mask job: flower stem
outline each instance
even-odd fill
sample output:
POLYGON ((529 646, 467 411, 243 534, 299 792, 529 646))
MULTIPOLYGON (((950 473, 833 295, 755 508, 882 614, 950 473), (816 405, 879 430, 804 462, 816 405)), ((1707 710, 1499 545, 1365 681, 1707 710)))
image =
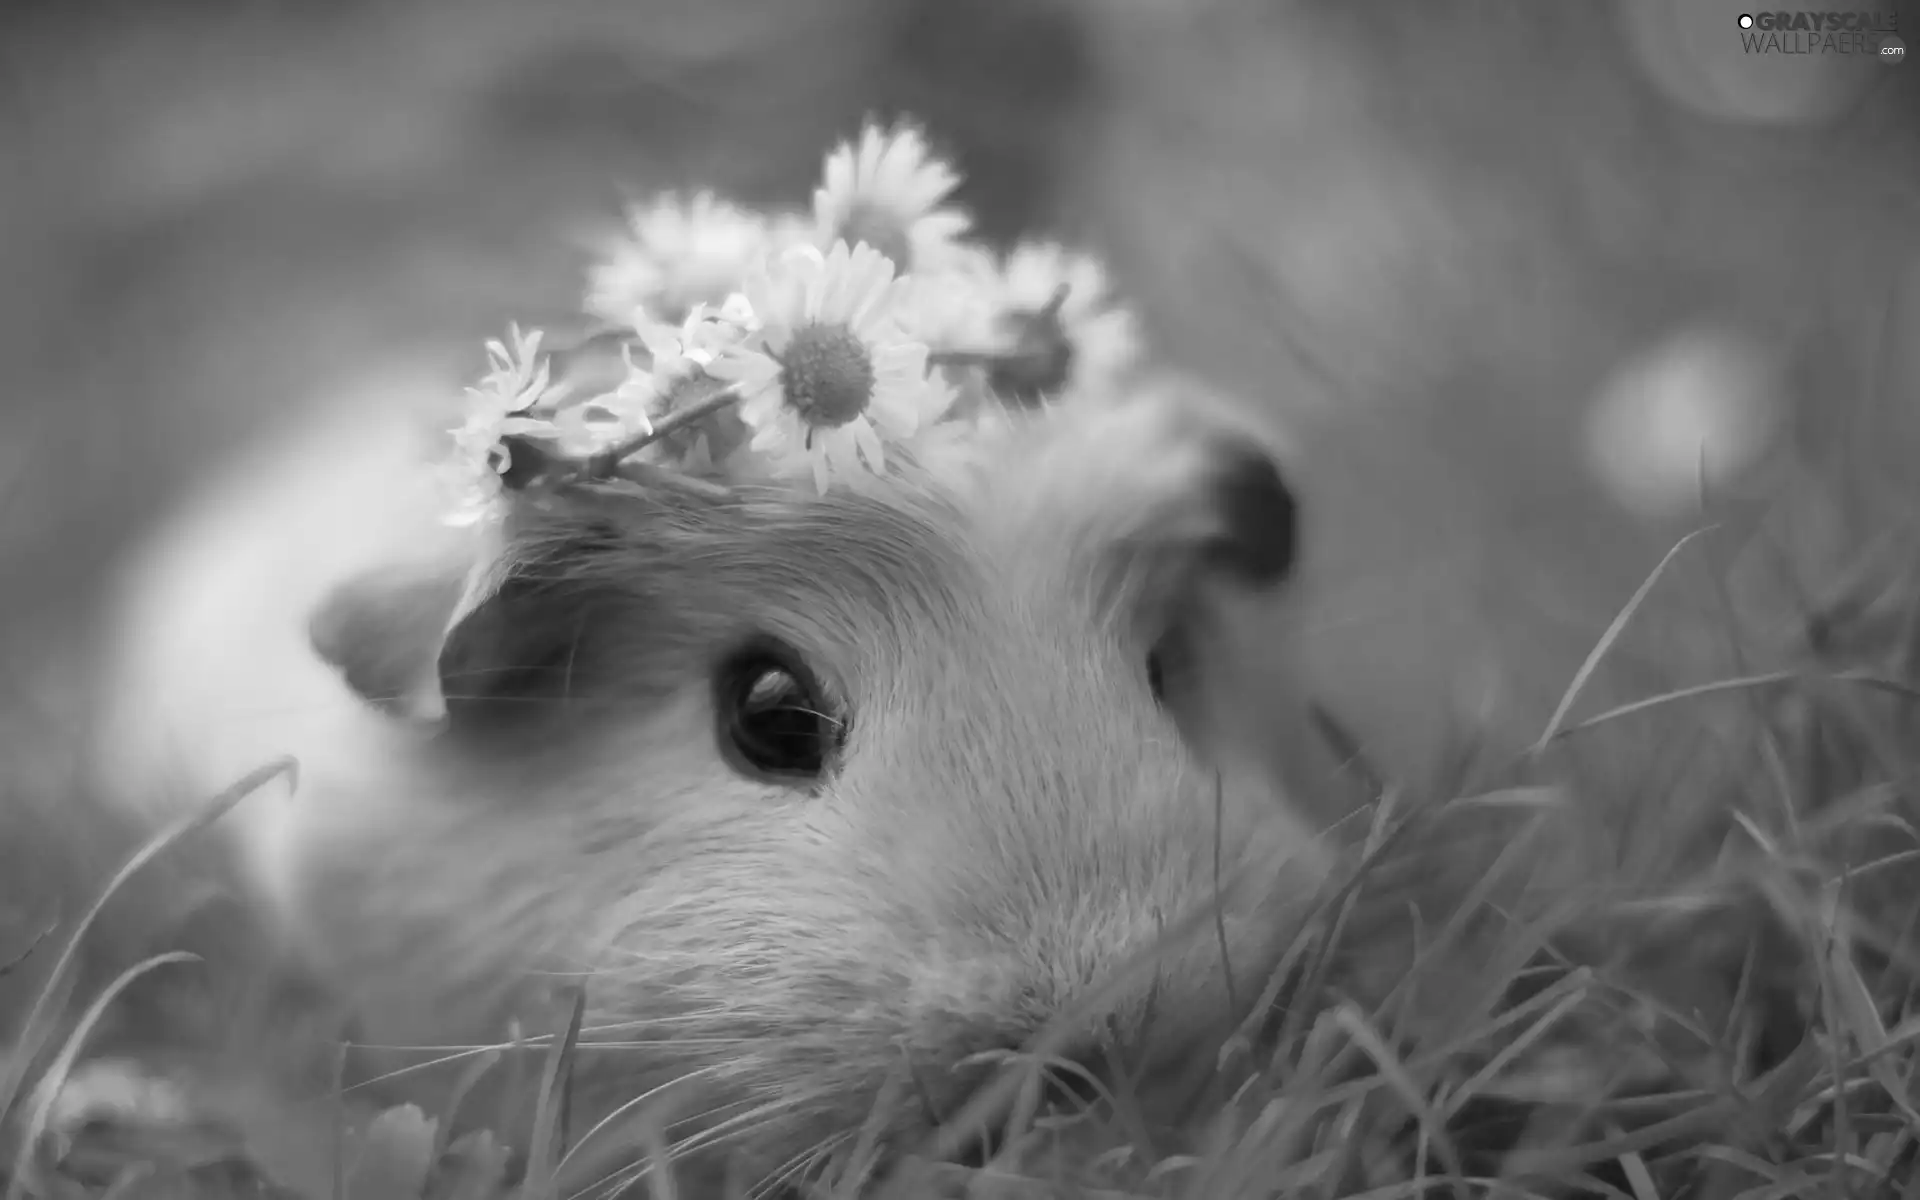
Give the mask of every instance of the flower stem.
MULTIPOLYGON (((928 357, 929 364, 935 366, 977 366, 990 368, 1031 352, 1021 344, 997 350, 959 349, 932 351, 928 357)), ((1042 307, 1026 315, 1030 322, 1045 321, 1056 318, 1071 294, 1070 285, 1063 282, 1056 287, 1042 307)))
POLYGON ((608 478, 614 474, 621 461, 648 445, 737 402, 740 397, 737 389, 729 385, 700 400, 673 412, 648 428, 588 460, 587 475, 591 478, 608 478))
POLYGON ((971 350, 932 351, 928 357, 929 364, 935 366, 990 366, 997 362, 1004 356, 1002 352, 971 350))

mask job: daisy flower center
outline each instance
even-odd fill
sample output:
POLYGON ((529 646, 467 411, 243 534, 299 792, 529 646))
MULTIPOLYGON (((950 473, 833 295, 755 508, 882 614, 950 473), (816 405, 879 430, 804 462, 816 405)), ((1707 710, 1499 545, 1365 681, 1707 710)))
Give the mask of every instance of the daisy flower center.
POLYGON ((909 268, 912 252, 905 224, 884 208, 864 201, 853 203, 840 224, 839 235, 852 246, 864 242, 888 258, 903 272, 909 268))
POLYGON ((865 410, 877 385, 873 361, 864 344, 845 324, 814 323, 794 330, 781 361, 780 384, 788 403, 812 426, 838 427, 857 419, 865 410))

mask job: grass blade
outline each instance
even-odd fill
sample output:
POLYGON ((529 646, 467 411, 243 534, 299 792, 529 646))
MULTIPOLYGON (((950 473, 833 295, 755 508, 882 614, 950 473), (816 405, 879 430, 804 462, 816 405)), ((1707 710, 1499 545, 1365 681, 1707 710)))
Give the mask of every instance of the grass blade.
POLYGON ((290 790, 297 788, 298 764, 291 757, 283 757, 252 771, 197 810, 177 820, 141 847, 115 874, 76 925, 21 1026, 19 1046, 0 1068, 0 1114, 10 1111, 17 1098, 22 1079, 36 1055, 33 1042, 51 1004, 51 999, 70 970, 85 936, 109 902, 134 874, 177 842, 212 824, 250 795, 280 775, 288 777, 290 790))
POLYGON ((89 1006, 44 1076, 19 1148, 4 1200, 18 1200, 31 1166, 33 1154, 43 1136, 62 1083, 70 1073, 88 1036, 112 1003, 132 983, 153 969, 174 963, 201 961, 198 956, 184 951, 176 951, 149 958, 122 972, 89 1006))
POLYGON ((575 1052, 583 1023, 585 1004, 585 988, 577 988, 565 1037, 550 1047, 542 1073, 528 1155, 528 1166, 521 1194, 523 1200, 541 1200, 552 1191, 559 1111, 562 1106, 562 1091, 567 1087, 565 1076, 575 1052))
POLYGON ((1681 538, 1671 547, 1615 617, 1580 667, 1549 720, 1545 729, 1530 751, 1531 756, 1538 757, 1559 734, 1569 713, 1598 667, 1676 556, 1693 541, 1717 527, 1711 525, 1693 531, 1681 538))

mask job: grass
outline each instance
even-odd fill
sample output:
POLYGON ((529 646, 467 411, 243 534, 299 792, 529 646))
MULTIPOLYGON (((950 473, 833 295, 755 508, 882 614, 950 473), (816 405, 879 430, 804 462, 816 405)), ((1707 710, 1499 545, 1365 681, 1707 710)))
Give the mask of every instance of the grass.
MULTIPOLYGON (((1738 620, 1718 567, 1710 570, 1729 671, 1608 705, 1593 695, 1610 659, 1636 632, 1674 619, 1658 599, 1669 579, 1733 535, 1724 525, 1682 539, 1599 639, 1529 751, 1508 762, 1468 752, 1449 778, 1397 781, 1366 762, 1355 738, 1321 714, 1364 799, 1342 833, 1343 865, 1271 978, 1236 980, 1247 1020, 1213 1063, 1198 1064, 1197 1100, 1173 1121, 1152 1114, 1123 1071, 1115 1070, 1079 1111, 1038 1103, 1050 1048, 1044 1036, 921 1156, 877 1163, 877 1123, 848 1131, 805 1195, 1326 1198, 1586 1196, 1747 1200, 1810 1196, 1920 1198, 1920 1020, 1914 956, 1920 846, 1912 791, 1920 595, 1898 538, 1875 541, 1818 596, 1799 603, 1784 636, 1738 620), (955 1162, 974 1117, 1008 1107, 1015 1115, 985 1161, 955 1162)), ((338 1058, 320 1104, 294 1105, 247 1090, 193 1093, 203 1112, 182 1114, 163 1063, 122 1069, 88 1052, 106 1011, 151 980, 198 969, 179 947, 162 947, 79 1000, 76 965, 96 920, 128 880, 291 766, 267 765, 129 859, 82 918, 0 958, 0 971, 39 982, 0 1066, 6 1197, 273 1196, 383 1200, 527 1200, 607 1194, 616 1182, 650 1198, 706 1195, 672 1161, 670 1098, 647 1098, 593 1131, 572 1128, 565 1098, 585 1005, 578 997, 567 1028, 496 1047, 446 1048, 468 1065, 441 1111, 378 1107, 366 1091, 341 1091, 338 1058), (483 1075, 514 1071, 537 1116, 528 1145, 509 1148, 484 1131, 453 1138, 454 1119, 483 1075), (71 1103, 92 1096, 99 1120, 75 1119, 71 1103)), ((1212 913, 1169 936, 1215 937, 1212 913)), ((876 1100, 876 1115, 911 1099, 891 1084, 876 1100)))
MULTIPOLYGON (((1594 697, 1610 654, 1633 629, 1670 622, 1658 593, 1722 528, 1679 547, 1598 645, 1528 759, 1410 781, 1355 763, 1365 794, 1344 868, 1273 979, 1239 979, 1250 1022, 1208 1074, 1219 1093, 1171 1139, 1124 1086, 1083 1117, 1033 1114, 987 1166, 904 1164, 880 1194, 1092 1195, 1226 1197, 1588 1194, 1645 1197, 1920 1196, 1912 1077, 1920 1014, 1913 1002, 1915 803, 1908 785, 1920 596, 1895 545, 1861 554, 1858 573, 1797 615, 1811 649, 1794 654, 1728 616, 1729 664, 1720 674, 1679 674, 1638 698, 1594 697)), ((257 1195, 268 1175, 281 1190, 311 1197, 534 1197, 604 1170, 585 1131, 570 1129, 562 1098, 573 1036, 559 1030, 469 1052, 467 1072, 438 1112, 376 1108, 355 1094, 286 1113, 242 1090, 209 1122, 177 1121, 157 1091, 90 1065, 113 1047, 115 1017, 159 985, 212 971, 162 944, 95 978, 80 970, 98 910, 76 921, 0 934, 0 986, 29 992, 29 1019, 0 1025, 0 1186, 28 1196, 257 1195), (531 1155, 511 1155, 488 1134, 451 1137, 452 1118, 480 1076, 515 1072, 542 1112, 531 1155), (111 1110, 95 1128, 69 1129, 53 1089, 70 1078, 111 1110)), ((63 289, 41 284, 14 312, 27 329, 98 326, 57 306, 63 289)), ((102 894, 125 899, 128 876, 162 867, 192 834, 153 842, 102 894)), ((670 1112, 631 1113, 633 1142, 663 1160, 670 1112)), ((235 293, 253 299, 280 288, 281 254, 225 252, 221 261, 271 263, 276 279, 235 293)), ((860 1178, 874 1139, 852 1130, 841 1179, 860 1178)), ((639 1181, 644 1195, 690 1194, 668 1166, 639 1181)), ((140 354, 135 392, 168 394, 151 355, 140 354)), ((246 341, 285 356, 287 339, 250 327, 246 341)), ((61 407, 129 419, 137 412, 96 402, 61 407)), ((169 298, 190 284, 164 278, 145 289, 169 298)), ((64 203, 101 192, 98 186, 59 188, 64 203)), ((1008 1077, 1013 1088, 1031 1078, 1032 1058, 1008 1077)), ((297 241, 273 225, 259 245, 297 241)), ((69 390, 29 386, 20 392, 70 398, 69 390)), ((100 73, 63 71, 97 90, 100 73)), ((74 456, 47 455, 60 479, 74 456)), ((1353 335, 1378 342, 1377 319, 1353 335)))
MULTIPOLYGON (((1430 797, 1388 782, 1360 812, 1347 863, 1275 976, 1248 998, 1249 1022, 1209 1071, 1216 1098, 1188 1122, 1177 1150, 1152 1129, 1124 1084, 1078 1114, 1025 1108, 986 1164, 908 1160, 871 1180, 873 1130, 862 1130, 819 1194, 936 1195, 1170 1197, 1618 1196, 1757 1200, 1804 1195, 1920 1197, 1920 1116, 1912 1088, 1920 1030, 1913 971, 1915 824, 1906 782, 1914 689, 1907 681, 1920 595, 1853 591, 1808 620, 1844 624, 1815 640, 1854 648, 1847 660, 1811 659, 1673 690, 1577 719, 1583 686, 1653 589, 1643 589, 1600 643, 1531 753, 1480 775, 1500 786, 1430 797), (1594 754, 1618 754, 1623 744, 1642 748, 1632 796, 1582 794, 1594 754), (1688 760, 1727 738, 1734 746, 1704 782, 1688 760), (1651 840, 1667 852, 1636 864, 1614 848, 1651 840), (1607 830, 1625 821, 1659 836, 1622 839, 1607 830), (1707 796, 1680 797, 1662 789, 1662 777, 1707 796)), ((49 1156, 53 1085, 74 1069, 95 1020, 132 973, 102 992, 79 1022, 58 1023, 76 950, 108 896, 134 871, 286 768, 278 763, 248 779, 130 861, 88 916, 10 965, 15 971, 61 947, 0 1075, 14 1162, 6 1196, 248 1195, 231 1153, 167 1158, 136 1138, 87 1157, 65 1130, 65 1163, 49 1156), (145 1192, 171 1170, 187 1190, 145 1192)), ((536 1133, 526 1155, 512 1156, 485 1134, 448 1142, 441 1121, 412 1108, 379 1111, 343 1101, 332 1134, 334 1176, 319 1194, 367 1198, 570 1196, 601 1168, 564 1130, 564 1081, 581 1028, 579 1007, 565 1036, 526 1040, 541 1056, 536 1133)), ((665 1159, 667 1114, 638 1112, 633 1143, 665 1159)), ((1031 1095, 1045 1046, 1005 1075, 1010 1096, 1031 1095)), ((677 1197, 674 1169, 644 1170, 640 1195, 677 1197)), ((502 1055, 481 1053, 450 1105, 502 1055)), ((177 952, 133 969, 179 970, 177 952)), ((111 1143, 109 1127, 79 1133, 111 1143)))

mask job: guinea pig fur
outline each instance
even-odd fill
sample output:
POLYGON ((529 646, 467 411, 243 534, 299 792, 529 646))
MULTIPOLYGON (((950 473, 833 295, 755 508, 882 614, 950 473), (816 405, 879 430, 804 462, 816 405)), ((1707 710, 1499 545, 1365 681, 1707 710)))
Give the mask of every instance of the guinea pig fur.
POLYGON ((1065 404, 892 454, 888 470, 815 495, 810 483, 742 482, 725 492, 613 480, 520 499, 494 539, 439 527, 415 484, 408 422, 359 412, 300 437, 211 494, 131 577, 101 754, 115 796, 147 811, 214 790, 279 753, 300 761, 296 794, 253 796, 223 821, 260 908, 316 976, 352 1000, 372 1041, 449 1044, 500 1040, 507 1018, 579 983, 587 1007, 572 1099, 577 1129, 652 1090, 692 1080, 701 1098, 686 1127, 748 1171, 771 1172, 865 1123, 887 1080, 909 1066, 926 1103, 896 1105, 883 1144, 906 1149, 978 1084, 961 1060, 1021 1046, 1096 992, 1103 997, 1066 1042, 1077 1053, 1107 1035, 1140 1062, 1181 1062, 1233 1020, 1229 979, 1257 992, 1328 869, 1326 852, 1257 747, 1216 717, 1283 702, 1237 692, 1209 615, 1235 598, 1283 591, 1294 554, 1294 501, 1270 451, 1202 411, 1157 394, 1125 405, 1065 404), (1216 914, 1116 990, 1100 986, 1200 912, 1216 914))

